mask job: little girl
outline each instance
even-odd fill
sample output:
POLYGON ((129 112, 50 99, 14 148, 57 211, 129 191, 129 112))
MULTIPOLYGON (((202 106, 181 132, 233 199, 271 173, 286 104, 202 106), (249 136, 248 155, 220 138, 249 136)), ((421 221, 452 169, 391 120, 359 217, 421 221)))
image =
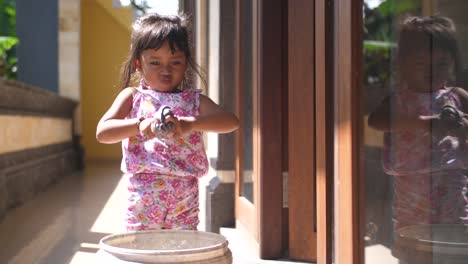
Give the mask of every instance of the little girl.
POLYGON ((97 126, 96 137, 99 142, 109 144, 122 141, 123 156, 121 169, 129 178, 129 203, 126 216, 127 231, 154 229, 186 229, 195 230, 199 222, 198 179, 207 173, 208 163, 204 147, 202 132, 207 131, 221 133, 231 132, 238 128, 239 123, 237 117, 232 113, 225 111, 198 90, 187 86, 187 72, 190 68, 201 77, 199 67, 194 63, 190 50, 188 28, 184 17, 149 14, 138 19, 133 26, 129 58, 124 65, 122 77, 123 83, 122 90, 106 113, 102 117, 97 126), (162 119, 158 111, 162 108, 173 113, 162 119), (129 87, 134 78, 140 79, 138 87, 129 87), (158 128, 172 123, 166 134, 158 128))
POLYGON ((466 172, 467 156, 452 155, 467 153, 466 135, 468 131, 468 122, 465 114, 468 109, 468 94, 464 89, 450 86, 455 84, 459 65, 458 58, 458 50, 453 22, 445 17, 432 16, 434 17, 410 17, 404 22, 400 31, 398 47, 398 63, 399 83, 397 88, 369 117, 368 122, 371 127, 384 132, 384 147, 383 158, 384 172, 394 176, 394 202, 393 207, 395 229, 410 225, 425 224, 468 224, 468 180, 466 172), (452 120, 446 116, 458 117, 452 120))

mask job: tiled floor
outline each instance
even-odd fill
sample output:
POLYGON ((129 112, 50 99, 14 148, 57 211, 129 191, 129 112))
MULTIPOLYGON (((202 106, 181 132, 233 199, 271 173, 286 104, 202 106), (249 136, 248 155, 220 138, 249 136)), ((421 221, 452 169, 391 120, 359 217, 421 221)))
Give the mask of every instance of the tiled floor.
POLYGON ((11 211, 7 215, 0 223, 0 258, 2 263, 23 264, 45 263, 50 264, 81 263, 94 263, 94 254, 97 250, 99 239, 105 235, 118 231, 118 222, 115 214, 117 206, 122 201, 121 190, 119 186, 120 174, 116 173, 116 163, 101 163, 99 164, 90 164, 83 173, 68 175, 58 183, 52 186, 47 191, 37 194, 34 199, 11 211))
MULTIPOLYGON (((99 248, 99 240, 106 235, 123 231, 119 225, 121 205, 125 203, 125 189, 122 181, 118 163, 112 162, 89 162, 84 172, 68 175, 58 183, 50 187, 47 191, 40 193, 32 200, 17 208, 10 211, 0 222, 0 263, 19 264, 84 264, 97 263, 96 253, 99 248)), ((234 263, 241 264, 268 263, 296 263, 291 261, 270 261, 258 259, 246 244, 243 237, 234 229, 224 228, 221 233, 227 237, 234 259, 234 263)))
POLYGON ((244 236, 242 232, 232 228, 221 228, 221 234, 227 238, 229 242, 229 247, 233 254, 234 264, 288 264, 286 263, 295 264, 304 264, 307 262, 299 262, 288 260, 263 260, 258 258, 252 248, 249 244, 249 239, 244 236))

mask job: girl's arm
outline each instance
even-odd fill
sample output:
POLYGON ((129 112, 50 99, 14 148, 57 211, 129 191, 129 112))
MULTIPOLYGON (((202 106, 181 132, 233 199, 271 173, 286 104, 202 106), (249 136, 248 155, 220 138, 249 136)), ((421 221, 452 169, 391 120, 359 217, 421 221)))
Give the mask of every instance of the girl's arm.
POLYGON ((391 96, 385 98, 379 106, 369 116, 368 121, 368 125, 373 128, 377 130, 386 132, 395 131, 401 131, 419 129, 425 129, 429 130, 431 127, 431 120, 425 120, 416 115, 412 116, 408 115, 399 114, 395 111, 391 112, 391 96))
POLYGON ((143 125, 144 124, 139 124, 140 128, 136 126, 139 122, 139 118, 125 119, 131 110, 134 92, 135 92, 133 88, 126 88, 121 91, 114 101, 112 105, 102 117, 97 126, 96 135, 97 142, 110 144, 119 142, 124 139, 137 134, 143 125))
POLYGON ((462 109, 459 109, 465 113, 468 113, 468 92, 462 88, 458 87, 454 87, 453 90, 459 97, 461 101, 462 107, 462 109))
POLYGON ((370 114, 368 118, 368 125, 373 128, 380 131, 389 131, 390 129, 390 122, 391 124, 390 118, 391 114, 390 113, 390 97, 386 97, 376 109, 372 112, 370 114))
POLYGON ((175 135, 176 137, 187 133, 191 131, 200 131, 220 133, 226 133, 231 132, 235 130, 239 127, 239 120, 233 113, 226 111, 219 106, 206 96, 200 94, 200 112, 198 116, 194 117, 186 118, 187 117, 177 119, 175 123, 178 123, 175 135))
POLYGON ((464 89, 459 87, 455 87, 454 90, 459 96, 460 100, 461 98, 462 109, 460 109, 465 115, 463 118, 464 128, 467 129, 468 129, 468 92, 464 89))

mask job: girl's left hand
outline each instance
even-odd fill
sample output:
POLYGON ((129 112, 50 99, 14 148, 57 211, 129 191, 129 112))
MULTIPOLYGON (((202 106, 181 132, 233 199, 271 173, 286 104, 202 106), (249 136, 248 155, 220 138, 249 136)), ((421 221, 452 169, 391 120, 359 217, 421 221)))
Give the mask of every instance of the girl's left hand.
POLYGON ((171 122, 174 124, 174 128, 166 135, 177 139, 180 138, 191 131, 191 127, 192 122, 196 119, 193 117, 177 117, 171 116, 166 119, 166 124, 167 122, 171 122))

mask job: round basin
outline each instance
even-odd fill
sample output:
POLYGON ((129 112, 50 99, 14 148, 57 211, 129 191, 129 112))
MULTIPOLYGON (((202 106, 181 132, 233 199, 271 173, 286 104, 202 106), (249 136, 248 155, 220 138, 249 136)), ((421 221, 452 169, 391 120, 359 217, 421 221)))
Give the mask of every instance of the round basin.
POLYGON ((400 259, 409 263, 429 263, 466 264, 468 257, 468 226, 453 224, 434 224, 432 225, 418 225, 405 227, 398 230, 395 239, 395 246, 393 250, 394 255, 400 259), (442 262, 438 262, 439 258, 442 262))
POLYGON ((100 244, 101 249, 121 260, 139 263, 198 263, 202 264, 215 263, 224 263, 228 264, 232 263, 232 256, 228 246, 228 241, 221 235, 213 233, 199 231, 185 230, 152 230, 150 231, 140 231, 110 235, 101 239, 100 244))

